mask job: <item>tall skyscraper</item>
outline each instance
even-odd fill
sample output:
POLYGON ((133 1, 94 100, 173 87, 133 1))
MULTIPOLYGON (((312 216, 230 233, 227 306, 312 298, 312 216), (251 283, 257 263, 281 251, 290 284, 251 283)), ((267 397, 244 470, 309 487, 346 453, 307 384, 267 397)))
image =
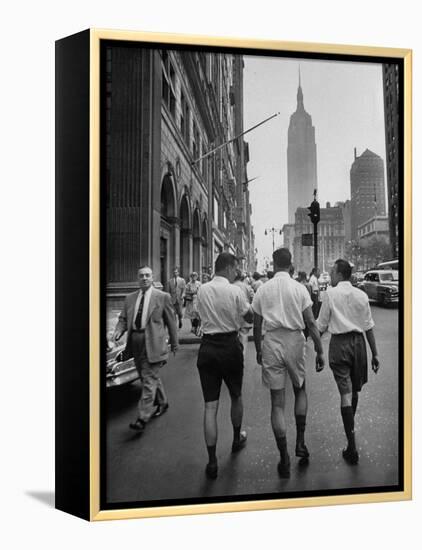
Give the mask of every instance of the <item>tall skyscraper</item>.
POLYGON ((390 240, 393 257, 397 259, 399 252, 399 149, 400 145, 399 140, 399 74, 399 66, 396 64, 383 64, 384 101, 386 150, 387 181, 389 202, 389 218, 390 240))
POLYGON ((374 216, 385 216, 386 212, 385 190, 384 167, 384 163, 381 157, 367 149, 359 156, 356 155, 356 148, 354 153, 355 159, 351 167, 350 173, 351 193, 351 236, 353 240, 358 240, 358 226, 359 226, 374 216))
POLYGON ((299 84, 297 94, 297 107, 295 112, 291 115, 288 133, 287 163, 288 171, 288 214, 289 224, 295 223, 295 213, 298 207, 306 207, 312 202, 314 189, 317 189, 317 171, 316 154, 315 129, 313 125, 311 116, 305 110, 300 77, 299 73, 299 84))

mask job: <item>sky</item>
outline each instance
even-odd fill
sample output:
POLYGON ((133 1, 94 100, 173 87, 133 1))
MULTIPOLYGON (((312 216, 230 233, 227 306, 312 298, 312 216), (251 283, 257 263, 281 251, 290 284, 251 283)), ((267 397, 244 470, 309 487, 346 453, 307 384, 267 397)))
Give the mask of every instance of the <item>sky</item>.
MULTIPOLYGON (((328 200, 332 204, 350 198, 350 167, 354 160, 354 147, 358 156, 368 148, 385 160, 385 147, 382 72, 382 64, 310 60, 254 56, 245 56, 244 87, 244 129, 248 128, 278 112, 278 116, 246 135, 245 139, 249 144, 250 161, 247 166, 249 179, 258 178, 249 184, 252 219, 259 264, 272 253, 272 236, 264 234, 265 230, 273 227, 278 230, 288 221, 287 204, 287 133, 291 114, 296 110, 299 66, 305 109, 312 117, 317 151, 318 200, 323 207, 328 200)), ((276 232, 275 247, 282 245, 282 237, 276 232)))

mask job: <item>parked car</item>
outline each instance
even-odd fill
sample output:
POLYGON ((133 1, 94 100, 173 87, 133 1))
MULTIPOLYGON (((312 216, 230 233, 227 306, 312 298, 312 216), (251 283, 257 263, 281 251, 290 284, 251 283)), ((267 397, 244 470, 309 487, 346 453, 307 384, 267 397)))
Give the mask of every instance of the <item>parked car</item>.
POLYGON ((125 385, 133 382, 140 378, 135 365, 133 357, 129 358, 125 357, 125 345, 117 345, 113 347, 109 344, 106 357, 106 387, 108 388, 125 385))
POLYGON ((371 270, 366 273, 363 282, 363 289, 367 294, 370 299, 374 300, 378 303, 384 305, 391 303, 397 303, 399 300, 399 282, 398 271, 394 270, 371 270))

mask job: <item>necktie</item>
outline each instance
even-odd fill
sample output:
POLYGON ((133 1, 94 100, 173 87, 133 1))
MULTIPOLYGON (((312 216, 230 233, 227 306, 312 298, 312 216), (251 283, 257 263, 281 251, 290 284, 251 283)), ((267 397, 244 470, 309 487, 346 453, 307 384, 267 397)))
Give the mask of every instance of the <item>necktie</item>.
POLYGON ((142 316, 144 303, 145 293, 142 293, 142 295, 138 310, 137 315, 135 321, 135 325, 138 330, 142 329, 141 328, 142 320, 142 316))

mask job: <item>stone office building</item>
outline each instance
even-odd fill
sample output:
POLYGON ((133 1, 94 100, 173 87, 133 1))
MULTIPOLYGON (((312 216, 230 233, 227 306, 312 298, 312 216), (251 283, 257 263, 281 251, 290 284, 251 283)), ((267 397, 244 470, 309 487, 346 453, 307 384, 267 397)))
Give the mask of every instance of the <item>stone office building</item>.
POLYGON ((359 157, 354 149, 354 161, 351 167, 350 172, 351 202, 351 237, 353 241, 358 241, 358 227, 369 219, 374 216, 386 216, 385 186, 384 173, 384 163, 381 157, 368 149, 366 149, 359 157))
POLYGON ((247 181, 248 145, 242 138, 232 139, 243 132, 243 60, 241 56, 229 54, 212 54, 187 50, 163 50, 115 45, 106 49, 103 109, 105 161, 102 183, 106 192, 106 281, 108 302, 116 306, 127 292, 137 287, 136 274, 139 265, 147 264, 152 267, 155 281, 166 284, 174 267, 178 266, 182 276, 187 279, 192 271, 202 272, 212 270, 217 253, 226 250, 244 258, 244 269, 254 269, 254 237, 250 217, 251 211, 247 181), (231 140, 229 144, 206 156, 208 152, 231 140))

